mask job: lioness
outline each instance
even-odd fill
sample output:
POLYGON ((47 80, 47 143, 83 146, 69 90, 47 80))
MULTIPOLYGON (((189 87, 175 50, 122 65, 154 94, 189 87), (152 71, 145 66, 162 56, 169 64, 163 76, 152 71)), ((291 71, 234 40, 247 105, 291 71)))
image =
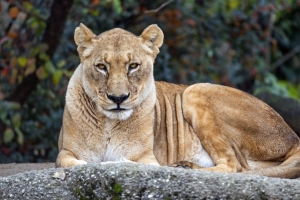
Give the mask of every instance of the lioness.
POLYGON ((187 165, 195 169, 202 169, 221 172, 245 172, 275 177, 292 178, 300 176, 300 151, 299 138, 276 112, 263 102, 248 94, 233 88, 205 83, 201 83, 190 86, 154 81, 153 72, 153 63, 163 42, 163 33, 157 25, 148 26, 139 37, 119 28, 112 29, 97 36, 81 23, 75 30, 75 42, 78 46, 78 51, 81 62, 70 80, 67 91, 63 122, 59 138, 59 153, 56 163, 56 167, 66 167, 94 162, 115 161, 130 161, 149 164, 164 165, 187 165))

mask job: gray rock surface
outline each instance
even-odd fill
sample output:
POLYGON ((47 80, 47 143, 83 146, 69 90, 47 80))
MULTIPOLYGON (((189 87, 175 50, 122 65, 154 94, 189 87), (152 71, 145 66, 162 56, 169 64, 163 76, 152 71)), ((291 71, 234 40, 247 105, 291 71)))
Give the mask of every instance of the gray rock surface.
POLYGON ((300 180, 292 180, 262 177, 262 176, 239 174, 226 174, 177 168, 161 167, 131 163, 103 163, 99 164, 91 164, 63 169, 61 168, 56 169, 52 168, 43 170, 27 172, 5 177, 0 177, 0 199, 190 199, 194 198, 201 199, 300 199, 300 180))

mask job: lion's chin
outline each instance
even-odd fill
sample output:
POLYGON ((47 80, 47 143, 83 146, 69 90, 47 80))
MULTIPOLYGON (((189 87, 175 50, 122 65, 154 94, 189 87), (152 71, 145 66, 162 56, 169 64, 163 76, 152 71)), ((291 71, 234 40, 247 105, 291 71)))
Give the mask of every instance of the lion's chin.
POLYGON ((108 110, 100 109, 100 113, 101 112, 107 117, 111 119, 123 121, 127 119, 132 115, 133 111, 132 109, 122 110, 108 110))

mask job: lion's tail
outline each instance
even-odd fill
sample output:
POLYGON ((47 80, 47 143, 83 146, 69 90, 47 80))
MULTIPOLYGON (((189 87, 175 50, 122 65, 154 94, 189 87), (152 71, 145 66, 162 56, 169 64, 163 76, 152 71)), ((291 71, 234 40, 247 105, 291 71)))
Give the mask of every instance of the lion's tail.
POLYGON ((243 173, 248 173, 266 176, 270 177, 285 178, 289 178, 291 179, 300 177, 300 150, 299 150, 294 154, 293 154, 286 160, 282 163, 280 165, 268 168, 252 170, 243 173))

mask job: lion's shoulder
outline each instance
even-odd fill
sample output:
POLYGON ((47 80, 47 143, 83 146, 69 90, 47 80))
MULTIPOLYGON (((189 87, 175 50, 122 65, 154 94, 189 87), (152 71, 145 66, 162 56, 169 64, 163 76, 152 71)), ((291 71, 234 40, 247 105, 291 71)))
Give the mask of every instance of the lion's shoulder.
POLYGON ((177 94, 183 95, 182 94, 184 91, 188 86, 188 85, 181 84, 167 83, 169 82, 159 81, 155 81, 156 91, 157 95, 160 96, 165 96, 163 95, 169 96, 173 96, 177 94))

